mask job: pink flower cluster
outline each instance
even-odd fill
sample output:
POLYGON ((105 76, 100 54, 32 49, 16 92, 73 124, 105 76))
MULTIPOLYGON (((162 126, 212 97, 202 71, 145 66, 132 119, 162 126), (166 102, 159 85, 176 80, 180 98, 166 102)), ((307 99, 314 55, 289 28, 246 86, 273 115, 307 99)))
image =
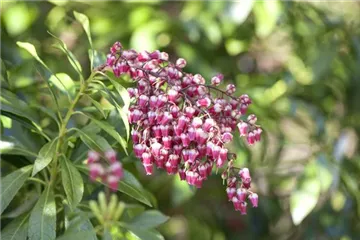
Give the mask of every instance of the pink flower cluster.
MULTIPOLYGON (((236 90, 234 84, 228 84, 225 91, 217 87, 223 80, 223 75, 218 74, 211 78, 210 84, 199 74, 192 75, 183 71, 187 61, 181 58, 177 59, 175 63, 170 62, 168 54, 157 50, 153 52, 144 51, 139 53, 134 50, 125 50, 120 43, 116 42, 112 47, 107 57, 107 67, 111 68, 115 75, 128 74, 137 84, 136 88, 129 88, 128 92, 134 100, 134 104, 129 110, 128 120, 133 126, 131 133, 135 156, 141 160, 147 174, 152 175, 154 166, 165 169, 168 174, 179 174, 181 179, 199 188, 211 173, 214 166, 219 169, 236 156, 229 151, 225 144, 233 140, 232 132, 238 127, 241 136, 245 137, 250 146, 260 140, 262 129, 256 124, 257 118, 252 114, 245 118, 243 118, 251 102, 249 96, 245 94, 238 97, 233 96, 236 90)), ((235 203, 239 199, 235 196, 231 200, 235 203)), ((227 171, 232 171, 228 166, 227 171)), ((243 204, 242 197, 239 201, 243 204)), ((235 209, 240 209, 237 204, 235 209)))
POLYGON ((111 190, 116 191, 118 188, 118 182, 122 179, 123 175, 123 168, 121 163, 117 159, 115 151, 111 150, 105 152, 105 158, 109 161, 101 161, 101 157, 100 153, 93 151, 89 151, 87 163, 89 168, 89 173, 91 181, 95 181, 100 178, 101 180, 108 185, 111 190))
POLYGON ((236 175, 230 176, 231 172, 234 168, 229 170, 228 172, 224 172, 225 178, 227 178, 227 186, 226 193, 227 191, 228 200, 233 202, 234 207, 236 211, 240 211, 243 216, 247 213, 246 209, 247 205, 246 199, 248 198, 251 202, 253 207, 258 207, 258 194, 254 193, 249 190, 251 184, 251 180, 250 173, 248 168, 241 169, 238 173, 238 178, 236 175), (239 176, 240 182, 238 179, 239 176), (229 177, 226 176, 229 175, 229 177))

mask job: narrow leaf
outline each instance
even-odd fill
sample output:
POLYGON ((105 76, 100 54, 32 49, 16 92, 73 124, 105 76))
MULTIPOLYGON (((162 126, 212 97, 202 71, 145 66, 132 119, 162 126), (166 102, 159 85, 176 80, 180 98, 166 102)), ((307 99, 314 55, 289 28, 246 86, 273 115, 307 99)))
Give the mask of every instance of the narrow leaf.
POLYGON ((55 139, 50 142, 46 143, 39 151, 37 159, 35 160, 32 176, 34 176, 40 171, 50 164, 55 154, 57 142, 57 139, 55 139))
POLYGON ((90 231, 85 231, 81 232, 72 232, 66 233, 63 235, 55 239, 60 240, 72 240, 87 239, 85 240, 92 239, 96 239, 98 238, 94 238, 94 232, 90 231))
POLYGON ((59 46, 56 46, 65 53, 70 63, 75 70, 79 75, 80 79, 83 79, 82 74, 82 69, 81 65, 73 53, 69 50, 68 49, 66 44, 59 38, 50 32, 48 31, 49 34, 53 37, 59 42, 59 46))
POLYGON ((37 203, 33 209, 30 216, 29 224, 29 228, 28 232, 29 240, 52 240, 56 238, 56 207, 53 190, 52 191, 52 186, 48 186, 43 192, 37 203))
POLYGON ((77 128, 74 128, 80 135, 81 140, 91 149, 98 151, 106 152, 108 150, 112 148, 108 142, 107 143, 106 139, 100 136, 95 134, 87 133, 77 128))
POLYGON ((55 85, 55 87, 61 91, 62 92, 68 95, 72 99, 74 99, 76 90, 74 81, 72 80, 70 76, 69 76, 65 73, 56 73, 56 74, 51 76, 49 79, 50 82, 55 85))
POLYGON ((98 120, 95 118, 82 112, 74 112, 77 114, 81 114, 88 117, 89 118, 97 125, 115 139, 122 147, 127 155, 128 155, 127 148, 127 143, 120 135, 113 126, 108 123, 107 122, 98 120))
POLYGON ((29 213, 27 213, 15 219, 4 228, 1 232, 1 239, 6 240, 27 240, 28 226, 29 213))
POLYGON ((77 205, 81 200, 83 196, 84 191, 84 187, 83 182, 81 175, 75 166, 68 160, 62 157, 61 162, 61 170, 63 186, 69 203, 71 208, 75 209, 77 205))
POLYGON ((0 96, 1 102, 1 111, 4 111, 9 112, 18 116, 28 119, 36 124, 39 124, 39 118, 35 111, 32 110, 25 101, 22 101, 18 96, 11 92, 6 90, 7 89, 1 89, 1 98, 0 96))
POLYGON ((1 199, 0 203, 1 209, 0 214, 4 211, 14 197, 27 179, 28 178, 33 166, 29 165, 27 166, 17 170, 6 176, 1 179, 1 190, 0 199, 1 199))
POLYGON ((129 223, 132 226, 130 227, 141 229, 149 229, 154 228, 162 224, 168 220, 170 218, 169 217, 156 210, 148 210, 150 211, 146 211, 141 214, 137 216, 129 223))
POLYGON ((12 136, 1 136, 2 140, 0 142, 0 154, 5 154, 20 155, 33 157, 37 157, 37 153, 35 153, 28 149, 24 146, 12 136))
POLYGON ((91 69, 93 69, 94 65, 94 53, 92 41, 90 29, 90 25, 89 20, 87 16, 81 13, 74 11, 74 15, 77 21, 79 21, 84 29, 88 38, 88 39, 92 52, 89 57, 90 57, 91 69))
POLYGON ((105 119, 106 117, 106 116, 102 106, 101 105, 101 104, 88 95, 89 98, 92 103, 96 108, 102 115, 105 119))
POLYGON ((139 238, 141 239, 152 240, 164 240, 164 237, 158 232, 154 230, 146 230, 130 227, 132 226, 125 226, 128 230, 139 238))
MULTIPOLYGON (((118 191, 119 191, 151 207, 152 207, 151 201, 149 199, 147 195, 147 194, 138 181, 134 184, 134 176, 126 170, 124 170, 125 174, 124 173, 124 177, 119 183, 118 191), (129 177, 131 179, 126 179, 129 177)), ((87 175, 89 175, 89 173, 88 168, 83 166, 84 165, 76 165, 76 166, 79 170, 87 175)), ((108 186, 107 184, 101 181, 98 182, 102 184, 108 186)))

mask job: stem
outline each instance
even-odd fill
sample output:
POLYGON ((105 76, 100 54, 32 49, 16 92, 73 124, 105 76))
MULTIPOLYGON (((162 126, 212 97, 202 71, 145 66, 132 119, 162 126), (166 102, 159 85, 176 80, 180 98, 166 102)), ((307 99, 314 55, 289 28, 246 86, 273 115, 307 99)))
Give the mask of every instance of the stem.
POLYGON ((60 154, 60 150, 62 149, 63 144, 67 131, 67 125, 74 111, 74 109, 87 87, 89 80, 91 80, 96 73, 97 72, 93 72, 87 80, 81 86, 75 98, 71 104, 64 118, 61 122, 61 126, 59 132, 58 140, 57 143, 53 162, 51 171, 51 175, 50 184, 54 185, 56 181, 58 164, 58 158, 60 154))
POLYGON ((30 178, 27 179, 27 180, 39 183, 46 186, 47 184, 47 183, 37 178, 30 177, 30 178))

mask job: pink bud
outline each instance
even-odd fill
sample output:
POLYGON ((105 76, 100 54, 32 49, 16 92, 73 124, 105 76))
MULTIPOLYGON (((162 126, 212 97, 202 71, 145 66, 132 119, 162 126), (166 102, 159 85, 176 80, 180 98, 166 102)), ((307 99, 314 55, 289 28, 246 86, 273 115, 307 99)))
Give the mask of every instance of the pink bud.
POLYGON ((249 132, 247 137, 247 141, 249 145, 253 145, 255 142, 255 136, 254 132, 250 131, 252 132, 249 132))
POLYGON ((247 208, 246 210, 247 204, 246 202, 241 202, 240 205, 240 210, 239 208, 241 215, 246 215, 247 213, 247 208))
POLYGON ((117 161, 116 156, 116 152, 113 150, 109 150, 105 152, 105 156, 111 163, 112 161, 112 163, 117 161))
POLYGON ((142 158, 141 157, 144 152, 146 148, 147 147, 143 144, 136 144, 133 149, 134 149, 135 156, 138 158, 142 158))
POLYGON ((173 116, 171 115, 172 114, 166 111, 165 113, 164 111, 163 117, 161 123, 162 125, 166 125, 167 124, 171 121, 173 120, 173 116))
POLYGON ((192 125, 194 128, 198 128, 202 126, 203 122, 201 118, 197 117, 195 117, 194 119, 193 117, 192 125))
POLYGON ((215 126, 216 124, 214 120, 215 119, 209 118, 207 119, 206 119, 204 124, 203 125, 203 129, 207 132, 209 132, 211 128, 215 126))
POLYGON ((231 187, 227 187, 229 188, 226 188, 226 190, 229 202, 230 200, 231 202, 236 193, 236 188, 231 187))
POLYGON ((162 136, 166 137, 169 136, 170 128, 170 126, 168 125, 161 125, 159 126, 161 131, 162 136))
POLYGON ((193 163, 198 155, 198 153, 199 155, 198 150, 194 149, 190 149, 189 152, 189 157, 188 161, 191 163, 193 163))
POLYGON ((152 129, 156 139, 157 137, 158 139, 162 137, 161 126, 153 126, 152 129))
POLYGON ((217 161, 216 163, 218 168, 223 166, 223 165, 227 159, 227 157, 228 149, 224 148, 221 148, 219 155, 218 159, 217 157, 217 161))
POLYGON ((123 171, 122 164, 119 162, 114 162, 116 163, 112 163, 110 166, 110 172, 115 176, 119 178, 119 179, 123 177, 123 171))
POLYGON ((207 176, 207 169, 205 165, 203 164, 199 166, 198 169, 199 173, 202 178, 206 178, 207 176))
POLYGON ((250 187, 251 179, 250 173, 248 168, 244 168, 239 171, 239 176, 241 177, 244 187, 248 188, 250 187))
POLYGON ((178 117, 180 110, 180 108, 176 105, 174 105, 170 107, 170 111, 173 117, 176 118, 178 117))
POLYGON ((99 160, 100 158, 100 154, 94 151, 89 151, 88 154, 88 159, 87 163, 90 164, 95 162, 99 160))
POLYGON ((190 142, 190 140, 188 134, 182 133, 180 137, 181 137, 181 140, 184 147, 185 147, 189 146, 190 142))
POLYGON ((138 57, 138 61, 143 62, 145 62, 151 59, 149 53, 146 51, 141 52, 139 53, 137 59, 138 57))
POLYGON ((181 167, 178 171, 180 177, 180 181, 181 179, 182 181, 186 179, 186 174, 184 169, 182 168, 181 167))
POLYGON ((157 105, 158 97, 153 95, 153 96, 150 97, 150 102, 149 100, 150 108, 152 108, 153 109, 157 107, 157 105))
POLYGON ((166 52, 161 52, 160 59, 164 61, 168 61, 169 56, 168 55, 166 52))
POLYGON ((185 109, 185 113, 188 118, 192 118, 195 112, 195 109, 192 107, 186 107, 185 109))
POLYGON ((221 140, 225 143, 231 142, 233 138, 233 136, 231 133, 227 132, 224 132, 226 133, 222 134, 221 140))
POLYGON ((143 165, 145 169, 146 175, 152 175, 153 171, 153 164, 152 163, 148 164, 146 164, 144 163, 143 165))
POLYGON ((134 50, 124 50, 123 52, 122 50, 122 54, 121 56, 126 59, 128 60, 132 60, 136 58, 137 56, 137 52, 134 50))
POLYGON ((226 92, 231 95, 234 93, 235 93, 236 89, 235 85, 233 84, 228 84, 226 88, 226 92))
POLYGON ((178 91, 174 90, 175 89, 171 89, 168 91, 168 95, 169 101, 175 103, 177 100, 179 95, 178 91))
POLYGON ((160 153, 160 148, 161 150, 162 146, 160 143, 156 142, 152 144, 151 145, 151 152, 155 157, 159 157, 160 153))
POLYGON ((188 134, 190 141, 194 141, 196 137, 196 130, 192 127, 191 126, 188 130, 188 134))
POLYGON ((237 124, 240 134, 240 136, 245 136, 247 135, 248 125, 248 124, 244 122, 241 122, 237 124))
POLYGON ((214 145, 212 151, 212 155, 214 159, 218 159, 220 154, 221 147, 216 145, 214 145))
POLYGON ((90 178, 93 182, 94 181, 99 177, 103 176, 105 172, 105 171, 102 165, 98 163, 93 163, 89 165, 89 172, 90 178))
POLYGON ((186 65, 186 60, 182 58, 178 58, 180 59, 177 59, 176 64, 176 66, 180 68, 184 68, 186 65))
POLYGON ((255 141, 260 141, 261 140, 261 136, 262 130, 261 128, 258 128, 254 130, 255 137, 255 141))
POLYGON ((175 154, 176 154, 180 155, 183 148, 181 145, 174 145, 173 149, 175 154))
POLYGON ((171 136, 167 136, 162 138, 163 144, 165 149, 171 149, 172 145, 172 138, 171 136))
POLYGON ((198 158, 201 158, 206 156, 206 145, 198 145, 197 148, 199 152, 199 154, 198 158))
POLYGON ((223 79, 223 75, 222 74, 218 74, 211 79, 211 84, 215 86, 217 86, 221 83, 223 79))
POLYGON ((211 104, 211 100, 207 97, 200 99, 196 102, 198 107, 206 107, 206 108, 210 106, 211 104))
POLYGON ((247 119, 247 121, 251 124, 255 124, 257 120, 257 118, 255 114, 250 114, 247 119))
POLYGON ((254 207, 258 207, 258 195, 255 193, 253 193, 249 195, 249 198, 253 206, 254 207))
POLYGON ((178 125, 177 125, 179 129, 182 129, 180 130, 184 129, 185 125, 190 121, 188 117, 184 116, 180 116, 178 120, 178 125))
POLYGON ((196 129, 195 135, 195 139, 200 145, 205 144, 205 141, 206 143, 208 137, 208 133, 207 133, 200 128, 196 129))
POLYGON ((149 100, 149 97, 145 95, 141 95, 139 98, 139 105, 141 108, 146 107, 147 104, 149 100))
POLYGON ((165 105, 166 102, 167 104, 168 98, 166 95, 159 95, 158 98, 157 103, 157 107, 160 108, 165 105))
POLYGON ((203 180, 204 179, 200 176, 196 178, 194 184, 197 188, 201 188, 202 186, 203 180))
POLYGON ((212 150, 213 151, 214 144, 211 142, 207 142, 206 147, 206 155, 208 156, 212 156, 213 154, 212 150))
POLYGON ((142 155, 142 161, 144 164, 148 164, 152 163, 152 155, 150 153, 146 152, 145 151, 142 155))
POLYGON ((117 41, 117 43, 116 41, 110 49, 110 52, 113 54, 117 53, 117 51, 121 50, 122 46, 120 42, 117 41))
POLYGON ((247 196, 247 192, 246 190, 242 188, 238 188, 236 192, 237 197, 239 200, 239 201, 243 202, 245 201, 247 196))
POLYGON ((234 207, 235 211, 239 211, 240 209, 241 202, 238 200, 236 196, 235 195, 232 199, 232 200, 234 207))
POLYGON ((120 179, 117 177, 113 175, 109 175, 106 180, 107 180, 107 183, 109 187, 112 191, 117 191, 118 187, 118 183, 120 179))
POLYGON ((150 111, 147 113, 149 124, 151 125, 155 124, 156 120, 156 116, 157 116, 156 112, 152 111, 150 111))
POLYGON ((195 74, 193 78, 193 82, 197 84, 205 84, 205 79, 199 74, 195 74))
POLYGON ((131 134, 132 140, 134 144, 138 144, 140 140, 140 133, 134 129, 132 129, 131 134))
POLYGON ((149 57, 152 59, 160 59, 161 54, 159 50, 157 50, 149 54, 149 57))

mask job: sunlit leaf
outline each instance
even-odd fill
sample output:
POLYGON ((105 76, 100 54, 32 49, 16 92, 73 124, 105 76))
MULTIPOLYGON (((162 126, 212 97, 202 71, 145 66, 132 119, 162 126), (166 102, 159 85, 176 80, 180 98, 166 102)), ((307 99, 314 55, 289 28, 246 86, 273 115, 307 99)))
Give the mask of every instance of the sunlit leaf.
POLYGON ((92 52, 89 57, 90 57, 91 70, 92 69, 94 68, 94 50, 92 42, 91 34, 90 29, 90 25, 89 20, 87 16, 81 13, 74 11, 74 15, 77 21, 79 21, 84 29, 88 38, 88 40, 90 44, 91 50, 92 52))
POLYGON ((69 95, 73 99, 75 96, 75 84, 71 77, 69 76, 65 73, 58 73, 54 75, 52 75, 49 79, 49 81, 53 84, 61 91, 69 95))
POLYGON ((47 186, 43 192, 37 203, 33 209, 30 216, 28 234, 30 240, 39 240, 56 239, 56 207, 54 195, 53 191, 52 186, 47 186))
POLYGON ((61 173, 63 185, 68 201, 72 209, 75 209, 77 205, 81 200, 83 196, 84 191, 84 187, 83 182, 81 175, 75 166, 70 161, 65 158, 62 158, 60 162, 61 162, 61 173))
POLYGON ((3 212, 17 193, 29 176, 32 169, 33 165, 28 165, 9 174, 1 179, 1 183, 0 206, 1 206, 0 213, 4 213, 3 212))
POLYGON ((304 174, 295 191, 291 194, 290 199, 290 210, 293 221, 295 225, 299 225, 304 219, 315 207, 317 203, 320 196, 321 184, 316 174, 316 166, 314 162, 310 162, 306 167, 304 174))
POLYGON ((32 176, 34 176, 43 169, 50 164, 50 163, 55 155, 57 140, 55 139, 50 142, 46 143, 39 151, 37 159, 35 160, 32 176))

